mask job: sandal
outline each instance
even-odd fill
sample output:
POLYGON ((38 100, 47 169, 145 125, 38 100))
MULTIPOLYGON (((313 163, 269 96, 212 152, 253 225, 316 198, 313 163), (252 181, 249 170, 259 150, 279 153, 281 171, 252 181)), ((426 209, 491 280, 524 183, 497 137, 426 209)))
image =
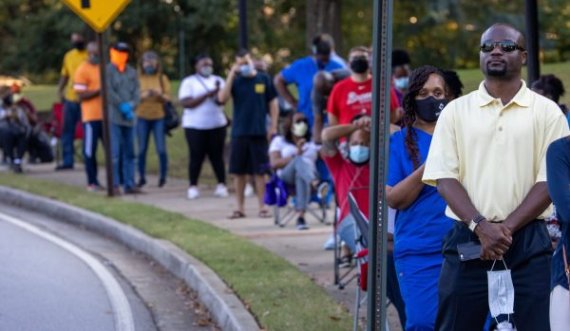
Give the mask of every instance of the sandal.
POLYGON ((244 213, 238 210, 236 210, 229 216, 227 217, 230 219, 235 219, 244 218, 247 216, 244 213))
POLYGON ((269 218, 273 217, 271 213, 267 210, 263 209, 265 210, 260 210, 258 214, 258 217, 261 218, 269 218))

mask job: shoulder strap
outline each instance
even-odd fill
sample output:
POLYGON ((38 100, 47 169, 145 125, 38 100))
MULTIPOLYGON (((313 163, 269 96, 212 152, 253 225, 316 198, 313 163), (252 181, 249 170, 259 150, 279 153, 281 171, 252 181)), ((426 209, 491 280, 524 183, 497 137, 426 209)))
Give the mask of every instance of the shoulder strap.
POLYGON ((163 75, 161 72, 159 75, 159 82, 161 90, 162 95, 163 94, 165 93, 164 88, 163 75))
POLYGON ((206 91, 207 93, 211 92, 208 88, 203 80, 199 75, 195 74, 196 79, 202 86, 206 91))

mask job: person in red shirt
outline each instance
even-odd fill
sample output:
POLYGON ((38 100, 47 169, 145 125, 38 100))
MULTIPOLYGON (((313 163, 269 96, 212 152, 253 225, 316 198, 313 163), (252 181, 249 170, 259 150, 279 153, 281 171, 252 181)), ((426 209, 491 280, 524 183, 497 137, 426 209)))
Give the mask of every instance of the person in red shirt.
MULTIPOLYGON (((322 146, 320 152, 323 159, 330 172, 334 182, 338 206, 340 210, 337 227, 337 232, 340 240, 345 242, 352 253, 356 253, 355 240, 356 236, 355 229, 355 221, 350 212, 350 207, 348 201, 348 194, 352 193, 360 210, 368 219, 369 213, 370 141, 371 117, 359 114, 350 120, 348 124, 341 124, 325 128, 322 133, 322 146), (339 145, 339 140, 346 137, 347 143, 339 145)), ((397 309, 401 324, 405 325, 406 318, 404 304, 400 291, 394 265, 391 245, 389 251, 387 263, 388 282, 387 287, 387 296, 397 309)), ((393 241, 392 237, 389 233, 388 240, 393 241)))
POLYGON ((334 85, 329 98, 327 108, 329 125, 332 126, 339 124, 348 124, 357 115, 362 114, 370 116, 372 105, 372 81, 370 71, 370 53, 367 47, 358 46, 351 49, 349 53, 349 60, 351 72, 350 76, 334 85))
POLYGON ((321 148, 321 155, 333 178, 338 205, 340 211, 338 224, 339 228, 338 234, 351 251, 355 253, 355 235, 353 229, 354 220, 350 214, 350 207, 348 203, 348 194, 352 193, 361 211, 368 217, 369 209, 369 177, 370 137, 371 117, 364 115, 358 115, 348 124, 342 124, 328 127, 323 130, 322 135, 323 144, 321 148), (347 137, 347 143, 339 146, 338 142, 342 137, 347 137))
MULTIPOLYGON (((350 76, 342 80, 335 84, 328 99, 327 109, 328 115, 328 125, 333 126, 339 124, 348 124, 356 115, 364 115, 371 116, 372 104, 372 77, 370 71, 370 66, 371 54, 368 48, 362 46, 358 46, 351 49, 349 56, 350 69, 351 71, 350 76)), ((401 108, 395 88, 390 87, 390 110, 392 123, 397 123, 401 117, 401 108)), ((391 131, 395 131, 399 129, 396 125, 392 124, 391 131)))

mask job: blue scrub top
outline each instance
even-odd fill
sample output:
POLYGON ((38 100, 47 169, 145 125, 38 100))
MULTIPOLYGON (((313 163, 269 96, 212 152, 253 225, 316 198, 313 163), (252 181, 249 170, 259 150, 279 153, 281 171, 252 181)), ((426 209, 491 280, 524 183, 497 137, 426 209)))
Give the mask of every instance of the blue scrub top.
POLYGON ((325 65, 321 69, 317 64, 317 62, 313 56, 308 56, 297 60, 281 71, 281 75, 282 75, 287 84, 295 84, 297 87, 299 95, 298 96, 298 111, 303 112, 308 120, 310 128, 312 127, 314 122, 313 115, 311 97, 311 93, 313 86, 313 80, 314 76, 320 69, 328 72, 338 69, 343 68, 343 65, 332 59, 325 65))
MULTIPOLYGON (((406 209, 398 210, 396 215, 394 236, 395 240, 394 249, 394 258, 400 258, 410 255, 424 255, 441 253, 443 240, 455 221, 445 216, 446 203, 434 187, 425 184, 416 200, 406 209)), ((405 140, 407 128, 393 134, 390 139, 390 151, 388 180, 387 185, 394 186, 414 172, 413 163, 405 145, 405 140)), ((423 164, 426 160, 430 145, 432 136, 424 131, 413 128, 417 135, 417 144, 420 156, 420 164, 423 164)))

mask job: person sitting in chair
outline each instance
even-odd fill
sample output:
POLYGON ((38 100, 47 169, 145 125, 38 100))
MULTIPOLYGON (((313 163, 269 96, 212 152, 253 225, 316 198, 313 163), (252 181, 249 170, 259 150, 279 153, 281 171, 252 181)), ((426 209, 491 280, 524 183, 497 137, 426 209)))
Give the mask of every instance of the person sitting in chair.
POLYGON ((284 135, 277 135, 271 142, 269 149, 271 167, 277 170, 277 175, 287 184, 295 187, 295 209, 298 214, 296 226, 298 230, 304 230, 308 229, 304 216, 311 198, 311 189, 312 185, 317 179, 317 173, 315 163, 317 159, 320 147, 311 141, 311 136, 307 119, 303 113, 290 113, 289 117, 292 117, 292 121, 285 121, 284 130, 284 135))

